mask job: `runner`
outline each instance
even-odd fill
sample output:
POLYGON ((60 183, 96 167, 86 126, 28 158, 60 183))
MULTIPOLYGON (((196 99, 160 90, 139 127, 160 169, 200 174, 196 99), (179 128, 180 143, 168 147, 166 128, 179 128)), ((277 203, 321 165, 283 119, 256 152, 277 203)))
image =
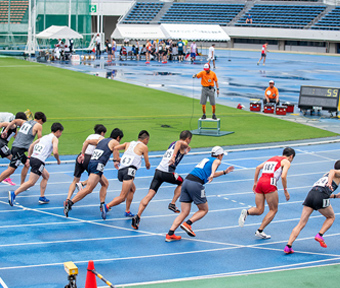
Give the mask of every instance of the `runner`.
POLYGON ((263 58, 263 67, 265 64, 267 52, 270 52, 267 50, 268 42, 266 42, 262 47, 261 53, 261 57, 257 63, 258 66, 263 58))
MULTIPOLYGON (((102 213, 102 218, 106 219, 105 200, 108 186, 108 182, 103 180, 107 179, 102 177, 105 167, 114 149, 119 143, 124 135, 120 129, 116 128, 111 132, 110 138, 95 139, 87 140, 84 142, 81 155, 78 158, 78 160, 81 164, 84 160, 84 155, 88 145, 95 145, 96 147, 89 162, 88 167, 89 178, 88 179, 87 186, 76 194, 72 200, 67 200, 64 205, 64 213, 67 218, 68 214, 74 204, 81 200, 86 196, 91 193, 99 182, 101 184, 101 188, 99 192, 100 198, 100 209, 102 213)), ((118 170, 118 164, 114 161, 116 167, 118 170)))
MULTIPOLYGON (((70 199, 71 199, 76 187, 78 190, 82 190, 86 185, 88 181, 80 182, 79 183, 81 176, 86 169, 87 172, 87 168, 94 150, 95 150, 96 146, 95 145, 91 145, 89 144, 86 149, 84 155, 84 160, 81 164, 77 160, 78 158, 81 154, 78 155, 76 160, 75 163, 74 178, 72 182, 69 187, 68 195, 66 201, 70 199)), ((94 130, 95 134, 91 134, 87 137, 85 141, 88 140, 99 140, 103 139, 107 130, 105 126, 100 124, 96 124, 98 125, 95 125, 94 130)), ((108 181, 105 177, 104 174, 102 177, 103 181, 107 183, 108 186, 108 181)))
POLYGON ((137 230, 138 229, 141 215, 155 195, 160 187, 164 182, 177 185, 174 192, 174 196, 171 203, 170 202, 167 208, 176 213, 181 213, 176 206, 176 202, 180 195, 181 191, 181 187, 183 182, 183 178, 175 172, 177 166, 183 158, 191 149, 189 145, 191 141, 192 137, 192 133, 187 130, 180 132, 180 140, 171 143, 168 149, 165 153, 160 163, 156 169, 154 175, 152 182, 151 182, 148 194, 144 197, 140 203, 138 212, 132 219, 132 227, 137 230))
POLYGON ((181 240, 181 236, 176 236, 174 233, 179 225, 190 237, 195 237, 196 235, 191 227, 193 223, 203 218, 208 212, 208 205, 206 197, 204 184, 208 182, 210 183, 213 179, 231 172, 235 169, 232 165, 225 170, 217 172, 216 171, 222 160, 225 153, 220 146, 215 146, 211 152, 211 157, 203 159, 190 173, 183 182, 180 199, 181 205, 181 212, 174 221, 165 239, 166 242, 181 240), (190 212, 192 201, 199 209, 188 221, 183 222, 190 212))
POLYGON ((317 181, 309 192, 303 204, 304 205, 299 223, 292 231, 287 244, 284 250, 285 253, 288 254, 294 253, 292 246, 293 243, 307 223, 310 216, 315 209, 327 218, 326 219, 323 224, 319 232, 314 239, 319 242, 321 247, 328 248, 324 240, 323 236, 328 230, 332 225, 335 219, 335 215, 329 199, 332 198, 340 198, 340 193, 336 194, 331 194, 338 188, 340 181, 340 159, 334 163, 334 168, 317 181))
POLYGON ((7 169, 1 173, 0 178, 0 182, 12 175, 19 166, 21 161, 24 166, 21 172, 21 184, 25 183, 25 179, 29 168, 29 162, 27 157, 25 154, 28 150, 36 135, 39 140, 42 136, 42 126, 46 121, 46 117, 44 113, 40 112, 36 112, 35 115, 34 120, 27 121, 22 119, 15 119, 9 123, 9 124, 6 128, 2 133, 2 137, 6 137, 9 132, 10 128, 14 126, 21 127, 12 145, 11 151, 12 157, 11 161, 7 169))
MULTIPOLYGON (((149 141, 149 134, 146 130, 142 130, 138 136, 138 141, 133 141, 122 144, 115 147, 115 151, 123 150, 124 148, 125 151, 120 161, 120 165, 118 173, 118 179, 122 184, 122 188, 120 196, 116 197, 109 203, 105 207, 105 211, 107 212, 113 207, 125 201, 126 201, 126 206, 125 217, 132 217, 135 215, 130 212, 130 206, 133 199, 134 193, 136 189, 134 182, 135 175, 137 170, 141 167, 142 162, 142 158, 144 155, 145 164, 146 168, 150 170, 150 164, 148 154, 148 149, 147 145, 149 141)), ((116 157, 114 161, 119 161, 116 157)), ((103 218, 107 216, 105 214, 103 218)))
POLYGON ((46 135, 32 143, 28 151, 28 157, 30 160, 31 172, 28 181, 22 184, 17 190, 13 191, 9 191, 9 203, 12 207, 15 199, 17 195, 27 190, 36 184, 41 175, 43 179, 40 184, 40 191, 39 204, 47 204, 50 200, 45 197, 45 193, 47 182, 49 178, 49 174, 45 167, 45 163, 46 159, 50 156, 52 152, 57 161, 58 165, 60 164, 58 149, 58 139, 62 134, 64 127, 59 123, 53 123, 51 127, 51 134, 46 135))
POLYGON ((215 44, 212 44, 210 48, 209 49, 208 59, 208 63, 210 66, 210 61, 214 62, 213 63, 213 68, 216 69, 215 64, 215 44))
POLYGON ((283 151, 283 156, 275 156, 256 167, 255 173, 253 190, 255 194, 255 201, 256 207, 253 207, 247 210, 243 209, 239 218, 239 226, 243 228, 247 215, 262 215, 264 211, 266 201, 269 207, 269 211, 264 218, 259 228, 255 233, 255 236, 262 239, 268 239, 272 237, 264 233, 263 231, 268 224, 273 220, 278 210, 278 192, 277 183, 281 176, 285 196, 287 201, 291 198, 287 190, 287 174, 291 164, 295 156, 295 150, 287 146, 283 151), (258 180, 259 173, 263 168, 262 177, 258 180))

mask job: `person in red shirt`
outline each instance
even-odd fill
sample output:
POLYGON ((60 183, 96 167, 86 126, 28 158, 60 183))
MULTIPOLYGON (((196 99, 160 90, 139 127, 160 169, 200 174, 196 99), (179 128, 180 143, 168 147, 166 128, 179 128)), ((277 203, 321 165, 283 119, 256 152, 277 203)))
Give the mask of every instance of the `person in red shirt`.
POLYGON ((268 224, 273 220, 278 210, 278 192, 277 183, 281 176, 285 196, 287 201, 291 198, 287 190, 287 174, 290 167, 290 164, 293 160, 295 156, 295 150, 287 146, 283 151, 282 156, 275 156, 256 167, 255 173, 253 190, 255 194, 255 201, 256 207, 253 207, 247 210, 243 209, 239 218, 239 226, 243 227, 246 219, 248 215, 262 215, 265 207, 265 202, 267 202, 269 209, 269 211, 264 218, 259 228, 255 233, 255 236, 262 239, 268 239, 272 237, 264 233, 263 231, 268 224), (261 170, 263 170, 260 178, 258 181, 259 174, 261 170))
POLYGON ((263 67, 265 64, 267 52, 270 52, 267 50, 268 42, 266 42, 262 47, 261 53, 261 57, 257 63, 258 66, 263 58, 263 67))

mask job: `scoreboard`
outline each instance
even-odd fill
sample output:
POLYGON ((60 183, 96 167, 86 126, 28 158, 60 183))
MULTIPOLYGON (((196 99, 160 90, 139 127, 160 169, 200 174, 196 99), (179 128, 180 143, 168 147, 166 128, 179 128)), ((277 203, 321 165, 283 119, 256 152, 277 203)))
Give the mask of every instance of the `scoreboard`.
POLYGON ((324 87, 314 86, 301 86, 298 107, 304 110, 312 109, 319 110, 327 110, 332 112, 336 112, 340 110, 339 95, 339 88, 324 87))

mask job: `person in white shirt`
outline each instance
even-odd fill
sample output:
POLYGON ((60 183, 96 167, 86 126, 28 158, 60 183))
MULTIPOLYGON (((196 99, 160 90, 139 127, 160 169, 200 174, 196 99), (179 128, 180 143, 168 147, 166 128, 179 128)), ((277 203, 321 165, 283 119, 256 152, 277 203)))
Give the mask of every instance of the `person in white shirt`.
POLYGON ((209 65, 210 64, 211 59, 213 63, 213 67, 214 69, 216 68, 215 65, 215 44, 212 44, 210 48, 209 47, 208 61, 209 65))
POLYGON ((191 58, 191 62, 194 63, 196 56, 197 50, 197 46, 195 41, 194 40, 190 47, 191 55, 190 53, 191 58))
POLYGON ((101 54, 100 45, 101 41, 99 33, 98 33, 95 40, 96 42, 96 54, 97 58, 99 58, 101 54))
POLYGON ((41 175, 43 179, 40 184, 40 191, 39 204, 46 204, 50 201, 44 196, 47 184, 49 178, 49 174, 45 167, 45 162, 52 152, 56 160, 58 165, 61 163, 59 158, 58 147, 58 139, 62 134, 64 127, 59 123, 57 122, 52 124, 51 129, 51 133, 42 137, 31 144, 28 153, 28 157, 30 160, 31 172, 29 178, 29 180, 22 184, 17 190, 13 191, 9 191, 9 203, 12 207, 15 199, 17 195, 25 191, 31 187, 35 185, 41 175))

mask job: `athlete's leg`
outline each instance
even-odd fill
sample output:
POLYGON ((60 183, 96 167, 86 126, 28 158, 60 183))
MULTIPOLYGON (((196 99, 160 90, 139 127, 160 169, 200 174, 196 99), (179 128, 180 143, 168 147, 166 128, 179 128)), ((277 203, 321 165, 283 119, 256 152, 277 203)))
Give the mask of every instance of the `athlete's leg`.
POLYGON ((136 190, 136 187, 134 183, 132 183, 130 190, 126 198, 126 212, 130 212, 130 207, 133 200, 134 194, 136 190))
POLYGON ((278 210, 278 192, 276 191, 270 193, 264 194, 266 200, 269 208, 269 211, 264 218, 259 228, 259 230, 264 230, 265 227, 272 221, 276 214, 278 210))
POLYGON ((255 201, 256 207, 252 207, 247 211, 248 213, 248 215, 262 215, 264 211, 265 202, 265 198, 264 194, 260 193, 255 193, 255 201))
POLYGON ((125 201, 127 196, 130 191, 133 184, 133 179, 129 180, 124 180, 122 184, 122 189, 120 195, 116 197, 110 202, 106 205, 110 208, 114 206, 118 205, 123 202, 125 201))
POLYGON ((216 68, 215 64, 215 60, 213 60, 213 67, 216 68))
POLYGON ((287 244, 291 246, 292 246, 293 243, 298 236, 301 231, 305 226, 307 223, 310 216, 314 210, 311 208, 307 206, 303 206, 303 208, 299 223, 297 225, 292 231, 287 244))
POLYGON ((21 183, 22 185, 25 181, 29 168, 29 164, 25 165, 27 164, 25 164, 22 169, 21 174, 21 183))
POLYGON ((174 192, 174 196, 171 202, 171 204, 174 204, 175 206, 176 202, 180 196, 181 192, 181 189, 182 185, 178 185, 175 189, 174 192))
POLYGON ((175 231, 179 226, 185 219, 189 214, 191 209, 191 203, 181 202, 181 213, 177 216, 172 225, 170 229, 170 231, 175 231))
POLYGON ((25 191, 29 188, 35 185, 35 184, 38 180, 40 177, 40 176, 36 174, 31 172, 28 181, 20 185, 20 187, 16 190, 15 190, 14 194, 17 195, 24 191, 25 191))
POLYGON ((103 175, 102 176, 100 179, 101 188, 99 192, 100 200, 101 203, 105 202, 106 197, 107 193, 107 189, 109 185, 108 179, 103 175))
POLYGON ((141 200, 138 211, 137 215, 138 215, 140 218, 143 212, 146 208, 149 203, 153 198, 156 194, 156 192, 152 189, 150 189, 147 195, 141 200))
POLYGON ((46 171, 45 167, 42 173, 42 180, 40 184, 40 191, 41 195, 39 196, 44 197, 45 192, 47 184, 49 178, 49 174, 47 170, 46 171))
POLYGON ((8 166, 8 168, 0 174, 0 182, 1 182, 5 179, 7 178, 15 172, 16 168, 15 168, 8 166))
POLYGON ((76 187, 76 183, 78 183, 80 179, 81 178, 75 177, 74 177, 72 182, 69 187, 67 199, 71 199, 72 196, 74 192, 76 187))
POLYGON ((100 180, 101 177, 97 174, 91 173, 89 176, 87 186, 76 194, 74 198, 72 200, 73 203, 75 203, 79 201, 92 192, 100 180))
POLYGON ((318 210, 322 215, 326 217, 326 219, 323 224, 322 227, 319 232, 320 234, 324 234, 332 225, 335 219, 335 215, 332 207, 331 205, 326 208, 323 208, 318 210))
POLYGON ((263 64, 265 64, 266 58, 266 56, 264 56, 263 59, 263 64))
POLYGON ((203 204, 198 204, 197 206, 199 210, 196 212, 194 214, 189 220, 193 223, 199 220, 205 216, 208 212, 209 208, 208 210, 208 202, 207 202, 203 204))

